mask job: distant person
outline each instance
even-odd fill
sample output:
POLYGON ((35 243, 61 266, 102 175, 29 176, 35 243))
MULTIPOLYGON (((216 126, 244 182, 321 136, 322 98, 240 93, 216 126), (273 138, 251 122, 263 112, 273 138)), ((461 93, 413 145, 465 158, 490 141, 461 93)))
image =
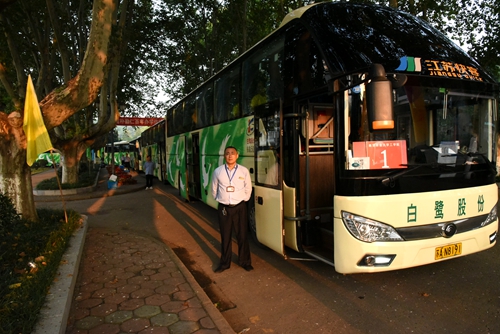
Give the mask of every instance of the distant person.
POLYGON ((145 162, 144 161, 143 169, 145 173, 146 177, 146 188, 144 189, 152 189, 153 183, 154 171, 155 167, 155 163, 151 161, 151 157, 152 156, 148 155, 145 162))
POLYGON ((121 165, 124 166, 125 164, 125 156, 122 155, 120 158, 121 160, 121 165))
POLYGON ((131 166, 130 164, 131 160, 131 159, 128 153, 127 153, 124 159, 124 167, 129 170, 130 170, 131 166))
POLYGON ((221 238, 221 256, 219 265, 215 270, 216 273, 220 273, 230 268, 232 253, 232 234, 233 228, 235 233, 238 245, 239 265, 247 271, 253 270, 250 253, 249 244, 247 237, 248 226, 247 207, 246 202, 251 198, 252 188, 250 174, 247 168, 236 163, 239 155, 235 147, 229 146, 224 150, 224 155, 226 163, 216 168, 213 174, 211 187, 213 196, 218 203, 218 214, 221 238))

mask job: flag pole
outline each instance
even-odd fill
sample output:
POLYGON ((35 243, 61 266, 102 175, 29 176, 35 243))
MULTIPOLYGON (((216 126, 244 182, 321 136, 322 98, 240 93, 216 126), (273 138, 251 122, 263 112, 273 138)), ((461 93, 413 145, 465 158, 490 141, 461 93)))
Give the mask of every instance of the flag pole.
MULTIPOLYGON (((31 77, 31 75, 28 75, 24 112, 23 127, 26 137, 26 162, 30 167, 36 161, 40 153, 50 150, 51 158, 55 166, 55 160, 53 156, 53 147, 47 130, 45 125, 31 77)), ((66 223, 68 222, 65 202, 63 196, 61 184, 55 168, 54 167, 62 199, 66 223)))

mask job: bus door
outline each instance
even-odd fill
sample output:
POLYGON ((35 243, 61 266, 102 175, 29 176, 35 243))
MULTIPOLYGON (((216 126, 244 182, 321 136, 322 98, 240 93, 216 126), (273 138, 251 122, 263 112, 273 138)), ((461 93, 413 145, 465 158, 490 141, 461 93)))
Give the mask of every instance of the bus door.
POLYGON ((299 105, 299 113, 303 115, 300 130, 300 150, 298 156, 297 192, 298 204, 297 210, 301 219, 299 236, 301 235, 300 243, 304 252, 324 262, 333 263, 334 238, 333 233, 333 199, 335 191, 334 186, 334 107, 332 103, 309 102, 299 105))
POLYGON ((201 193, 200 170, 200 160, 199 137, 199 132, 194 132, 196 133, 192 133, 191 140, 190 144, 186 151, 186 158, 188 181, 188 188, 189 196, 199 199, 201 198, 201 193))
POLYGON ((185 199, 189 200, 188 184, 188 175, 187 162, 186 164, 187 159, 188 147, 187 149, 188 144, 188 140, 185 135, 180 135, 177 140, 176 147, 176 155, 175 160, 176 158, 175 164, 178 169, 178 179, 177 184, 179 191, 179 195, 185 199))
POLYGON ((280 133, 281 123, 281 107, 279 102, 262 105, 255 109, 255 183, 254 187, 255 223, 255 232, 258 242, 285 256, 284 243, 283 210, 282 189, 282 169, 280 161, 281 149, 281 137, 280 133))

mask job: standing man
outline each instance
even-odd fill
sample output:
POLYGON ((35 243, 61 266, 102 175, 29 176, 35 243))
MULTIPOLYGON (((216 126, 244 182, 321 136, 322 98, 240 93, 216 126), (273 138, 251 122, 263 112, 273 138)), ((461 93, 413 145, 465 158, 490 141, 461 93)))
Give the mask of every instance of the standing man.
POLYGON ((144 189, 152 189, 155 165, 155 163, 151 161, 151 157, 152 156, 148 155, 145 162, 144 163, 143 168, 145 172, 146 176, 146 188, 144 189))
POLYGON ((238 245, 239 265, 247 271, 253 270, 251 263, 250 251, 247 236, 248 227, 247 218, 247 209, 246 202, 251 198, 252 188, 250 174, 247 168, 236 163, 239 155, 235 147, 229 146, 224 150, 224 155, 226 163, 215 169, 212 178, 212 195, 218 203, 218 214, 221 237, 221 254, 220 263, 214 272, 219 273, 230 268, 232 253, 232 230, 234 229, 238 245))

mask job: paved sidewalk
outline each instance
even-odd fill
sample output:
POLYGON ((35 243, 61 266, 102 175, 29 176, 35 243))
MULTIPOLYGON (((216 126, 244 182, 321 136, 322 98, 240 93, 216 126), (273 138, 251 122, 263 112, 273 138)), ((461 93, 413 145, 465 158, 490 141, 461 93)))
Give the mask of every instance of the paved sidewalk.
POLYGON ((103 229, 93 228, 87 234, 81 267, 74 293, 74 301, 71 311, 67 333, 172 333, 223 333, 232 332, 225 321, 191 275, 179 261, 173 252, 163 244, 150 238, 136 235, 126 232, 111 232, 103 229))
MULTIPOLYGON (((137 333, 165 333, 176 334, 199 333, 235 333, 184 265, 170 248, 156 239, 126 231, 117 232, 100 228, 89 227, 83 240, 84 244, 80 263, 76 263, 73 274, 58 278, 76 280, 74 291, 68 292, 68 297, 72 296, 71 309, 59 312, 69 314, 66 327, 64 318, 58 326, 47 325, 40 333, 100 334, 137 333)), ((107 186, 108 175, 106 169, 101 169, 97 186, 93 192, 64 196, 64 201, 72 201, 113 196, 145 189, 145 175, 131 172, 137 183, 123 186, 110 190, 107 186)), ((61 201, 61 196, 35 196, 35 202, 54 202, 61 201)), ((53 177, 54 173, 35 174, 32 178, 33 186, 45 178, 53 177)), ((59 306, 45 308, 50 313, 58 312, 59 306)))

